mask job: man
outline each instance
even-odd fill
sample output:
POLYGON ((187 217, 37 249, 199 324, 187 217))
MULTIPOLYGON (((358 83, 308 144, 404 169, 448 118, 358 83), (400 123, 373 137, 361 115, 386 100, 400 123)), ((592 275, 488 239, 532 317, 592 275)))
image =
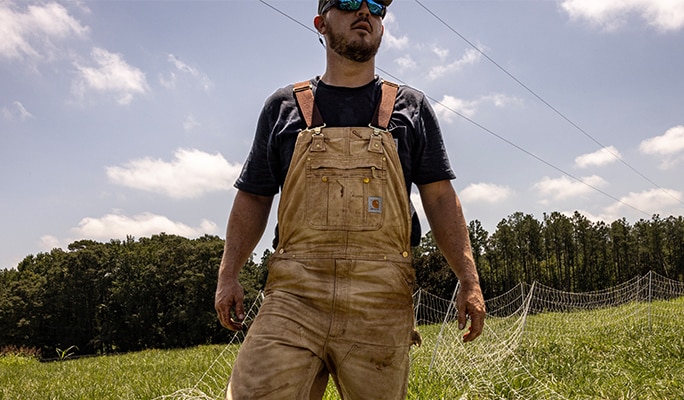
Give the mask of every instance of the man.
POLYGON ((228 222, 225 247, 219 273, 215 305, 222 326, 240 331, 244 318, 243 291, 237 276, 264 232, 274 195, 282 188, 278 211, 278 230, 263 303, 240 350, 228 386, 227 399, 321 399, 331 375, 343 399, 405 399, 409 368, 408 352, 413 336, 412 288, 416 276, 411 266, 410 247, 420 235, 411 212, 409 192, 412 183, 416 183, 434 238, 461 283, 457 301, 459 327, 464 330, 469 316, 471 323, 463 341, 471 341, 481 334, 486 313, 461 204, 449 180, 454 179, 433 110, 423 94, 409 87, 393 85, 375 76, 375 58, 384 30, 382 20, 392 0, 319 0, 318 12, 313 25, 326 40, 326 70, 321 77, 277 90, 266 102, 259 119, 253 147, 236 185, 238 189, 228 222))

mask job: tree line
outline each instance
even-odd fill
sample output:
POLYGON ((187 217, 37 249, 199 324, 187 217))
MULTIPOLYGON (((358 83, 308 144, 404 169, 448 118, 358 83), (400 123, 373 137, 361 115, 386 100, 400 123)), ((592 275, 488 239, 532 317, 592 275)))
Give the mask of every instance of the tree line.
POLYGON ((544 215, 541 221, 528 214, 517 212, 499 222, 494 233, 489 235, 476 220, 469 224, 473 252, 480 272, 485 299, 507 291, 520 282, 538 282, 557 289, 572 292, 585 292, 605 289, 652 271, 674 280, 684 281, 684 218, 671 216, 664 219, 655 214, 650 220, 642 219, 631 225, 624 218, 608 223, 602 221, 592 222, 577 211, 571 217, 557 212, 544 215))
MULTIPOLYGON (((76 346, 78 354, 105 354, 153 348, 173 348, 228 341, 231 333, 219 325, 213 306, 217 272, 223 249, 223 240, 215 235, 191 239, 160 233, 149 238, 115 240, 105 243, 88 240, 75 241, 65 250, 59 249, 28 256, 14 269, 0 270, 0 347, 19 346, 39 349, 45 359, 55 355, 55 349, 76 346)), ((662 219, 658 216, 629 225, 623 218, 610 224, 590 221, 579 213, 569 216, 554 212, 539 221, 530 215, 516 213, 502 220, 491 235, 475 220, 469 224, 470 236, 485 298, 491 298, 507 291, 520 282, 538 282, 563 290, 579 292, 603 289, 652 270, 670 278, 684 281, 684 220, 681 216, 662 219)), ((413 251, 417 287, 444 298, 450 298, 457 281, 429 232, 413 251)), ((245 289, 247 306, 253 302, 267 280, 267 262, 272 253, 267 249, 259 260, 251 258, 243 268, 240 278, 245 289)))

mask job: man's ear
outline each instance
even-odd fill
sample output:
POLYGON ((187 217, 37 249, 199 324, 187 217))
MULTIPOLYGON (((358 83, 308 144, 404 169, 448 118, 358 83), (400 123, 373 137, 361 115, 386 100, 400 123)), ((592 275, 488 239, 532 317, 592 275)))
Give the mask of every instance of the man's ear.
POLYGON ((326 25, 325 18, 320 15, 317 15, 314 19, 314 25, 319 34, 324 35, 326 32, 326 25))

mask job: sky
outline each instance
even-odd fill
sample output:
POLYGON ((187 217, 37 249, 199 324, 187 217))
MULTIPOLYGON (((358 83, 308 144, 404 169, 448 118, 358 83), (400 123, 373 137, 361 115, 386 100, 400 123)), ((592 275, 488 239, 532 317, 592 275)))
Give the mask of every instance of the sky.
MULTIPOLYGON (((324 50, 312 25, 318 3, 312 0, 0 0, 0 268, 14 268, 25 256, 62 248, 81 238, 105 242, 116 239, 148 237, 161 232, 193 238, 206 234, 222 236, 235 192, 233 184, 248 153, 263 101, 278 88, 324 73, 324 50)), ((385 33, 376 64, 379 76, 424 91, 438 115, 467 221, 477 220, 492 234, 501 220, 519 211, 542 220, 545 213, 578 211, 593 221, 636 220, 684 214, 684 0, 394 0, 384 21, 385 33)), ((276 210, 274 206, 265 236, 255 251, 258 260, 272 239, 276 210)), ((411 196, 422 214, 416 187, 411 196)))

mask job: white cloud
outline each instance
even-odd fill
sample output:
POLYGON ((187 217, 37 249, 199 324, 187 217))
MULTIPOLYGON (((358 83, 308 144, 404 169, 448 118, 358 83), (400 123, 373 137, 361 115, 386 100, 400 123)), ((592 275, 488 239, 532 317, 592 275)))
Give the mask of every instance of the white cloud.
POLYGON ((477 64, 483 55, 478 50, 471 48, 466 49, 461 57, 455 61, 449 62, 450 50, 439 45, 433 44, 418 43, 410 39, 406 35, 400 36, 395 36, 395 32, 399 32, 399 27, 393 14, 389 13, 383 21, 385 28, 382 47, 383 51, 397 51, 398 56, 394 61, 401 69, 402 72, 419 68, 427 73, 421 73, 421 78, 426 78, 430 80, 436 80, 442 78, 446 75, 460 70, 469 65, 477 64))
POLYGON ((56 237, 51 235, 45 235, 40 238, 40 248, 45 251, 50 251, 53 249, 62 247, 61 244, 60 240, 56 237))
POLYGON ((684 0, 564 0, 561 5, 571 18, 585 20, 606 30, 614 30, 623 26, 628 22, 630 17, 637 16, 645 20, 647 24, 660 31, 676 31, 684 28, 684 0))
POLYGON ((28 118, 33 118, 32 114, 26 110, 22 103, 18 101, 13 102, 13 104, 16 108, 19 117, 22 121, 28 118))
POLYGON ((395 64, 397 64, 402 72, 409 70, 413 70, 417 68, 417 63, 413 59, 410 54, 407 54, 394 60, 395 64))
MULTIPOLYGON (((474 49, 470 48, 464 54, 461 58, 449 64, 435 66, 431 68, 428 74, 429 79, 435 80, 444 77, 444 75, 461 70, 463 67, 477 63, 481 58, 481 53, 474 49)), ((442 50, 439 55, 442 56, 445 52, 442 50)))
POLYGON ((605 213, 614 219, 619 217, 626 210, 631 210, 635 209, 650 214, 659 214, 664 212, 668 207, 675 206, 681 203, 684 197, 680 191, 668 189, 656 189, 658 188, 640 192, 631 192, 626 196, 620 198, 620 202, 617 202, 605 209, 605 213))
POLYGON ((523 101, 517 98, 501 94, 492 94, 483 96, 476 100, 469 100, 459 99, 449 95, 445 95, 440 102, 432 105, 440 121, 444 123, 453 123, 459 113, 468 118, 472 118, 476 113, 481 105, 490 103, 499 108, 514 104, 519 104, 523 101))
POLYGON ((457 116, 457 113, 469 118, 476 114, 478 103, 477 101, 470 101, 456 98, 452 96, 445 95, 439 103, 433 105, 434 110, 437 115, 439 120, 445 123, 452 123, 457 116))
POLYGON ((386 30, 383 36, 383 48, 400 50, 408 48, 409 42, 408 37, 404 36, 398 37, 393 36, 390 31, 386 30))
POLYGON ((4 107, 0 110, 0 114, 6 119, 13 119, 17 118, 22 121, 34 117, 30 112, 29 113, 20 101, 14 101, 10 107, 4 107))
POLYGON ((117 212, 98 218, 85 217, 79 222, 78 227, 72 229, 73 233, 79 237, 97 240, 108 240, 117 238, 122 239, 129 235, 137 237, 145 237, 161 233, 173 234, 185 237, 195 237, 207 234, 217 234, 217 224, 207 220, 202 220, 199 226, 193 227, 187 225, 176 221, 173 221, 166 217, 149 213, 144 213, 130 217, 117 212))
POLYGON ((91 57, 96 66, 92 67, 75 64, 79 74, 73 88, 74 93, 80 97, 84 95, 86 91, 90 90, 103 93, 111 93, 117 95, 117 101, 121 104, 129 104, 132 100, 134 95, 147 93, 149 89, 144 73, 137 68, 130 66, 123 58, 120 54, 112 53, 104 49, 98 48, 94 48, 91 53, 91 57))
POLYGON ((666 169, 671 168, 684 159, 684 125, 680 125, 669 129, 663 135, 658 136, 642 141, 639 148, 642 153, 659 156, 663 157, 661 168, 666 169))
POLYGON ((599 187, 604 186, 607 182, 602 178, 596 175, 581 178, 581 181, 574 180, 564 176, 554 179, 545 176, 540 182, 536 183, 533 187, 541 196, 550 196, 557 200, 562 200, 587 194, 599 187))
POLYGON ((240 164, 229 164, 221 154, 209 154, 199 150, 179 149, 174 153, 175 159, 170 162, 157 159, 147 158, 130 161, 124 167, 115 166, 106 168, 107 175, 111 181, 117 184, 136 189, 163 194, 176 199, 189 198, 196 198, 208 192, 229 190, 242 168, 240 164))
POLYGON ((439 47, 433 47, 433 50, 432 50, 439 58, 443 63, 447 58, 449 54, 449 51, 450 50, 439 47))
POLYGON ((409 41, 408 37, 404 36, 398 37, 393 34, 394 30, 398 30, 398 24, 395 17, 392 13, 388 13, 385 18, 383 22, 384 27, 385 27, 383 35, 382 44, 382 49, 385 50, 393 49, 400 50, 406 49, 409 45, 409 41))
POLYGON ((489 103, 493 104, 496 108, 502 108, 511 105, 519 105, 523 103, 523 100, 519 98, 514 96, 510 96, 498 93, 483 96, 479 99, 478 103, 483 104, 489 103))
POLYGON ((195 117, 191 114, 186 117, 183 123, 183 128, 186 132, 190 132, 202 125, 195 119, 195 117))
POLYGON ((488 203, 493 204, 502 202, 506 200, 511 196, 513 192, 509 187, 487 183, 477 183, 468 185, 465 189, 461 190, 459 196, 464 203, 488 203))
POLYGON ((644 140, 640 145, 640 150, 646 154, 669 155, 675 154, 684 151, 684 125, 680 125, 669 129, 663 135, 644 140))
MULTIPOLYGON (((206 74, 201 72, 196 68, 189 65, 179 59, 173 54, 168 54, 168 60, 177 70, 189 75, 197 79, 202 87, 205 91, 209 90, 214 85, 206 74)), ((175 82, 177 77, 175 73, 171 71, 171 80, 169 81, 162 79, 162 84, 168 87, 168 82, 175 82)))
POLYGON ((176 86, 177 76, 174 72, 170 72, 167 78, 160 74, 159 79, 160 84, 164 87, 168 89, 172 89, 176 86))
POLYGON ((585 168, 593 166, 602 166, 616 161, 620 159, 621 155, 617 149, 613 146, 609 146, 601 149, 595 152, 581 155, 575 158, 575 165, 580 168, 585 168))
POLYGON ((68 10, 56 2, 37 5, 29 5, 23 10, 19 10, 13 1, 0 2, 0 58, 23 60, 29 60, 51 59, 56 53, 56 42, 72 37, 85 37, 90 29, 83 25, 69 14, 68 10))
POLYGON ((579 210, 567 211, 561 211, 560 213, 571 219, 577 213, 593 223, 601 222, 602 221, 608 223, 612 222, 611 220, 606 218, 606 216, 602 215, 595 215, 591 212, 586 210, 580 209, 579 210))

